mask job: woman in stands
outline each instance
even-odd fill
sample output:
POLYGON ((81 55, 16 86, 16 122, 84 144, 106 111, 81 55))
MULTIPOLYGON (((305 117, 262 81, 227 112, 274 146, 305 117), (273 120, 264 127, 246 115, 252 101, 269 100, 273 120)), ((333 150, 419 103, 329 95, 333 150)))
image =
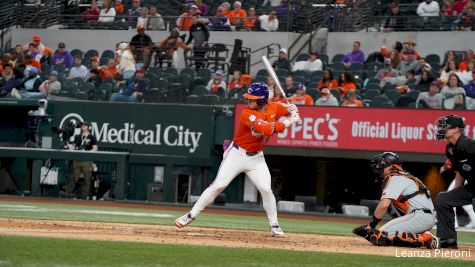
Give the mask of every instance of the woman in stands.
POLYGON ((323 88, 336 89, 338 88, 338 83, 334 78, 333 72, 329 69, 325 69, 323 72, 323 78, 319 82, 317 85, 317 88, 320 92, 323 88))
POLYGON ((460 73, 456 63, 455 60, 451 60, 447 63, 446 67, 444 67, 439 78, 442 81, 447 83, 449 76, 449 74, 456 74, 460 77, 460 73))
POLYGON ((244 83, 241 79, 241 71, 237 70, 235 70, 233 74, 232 80, 228 83, 227 91, 229 92, 231 89, 238 88, 242 88, 244 87, 244 83))
POLYGON ((427 70, 423 70, 421 74, 421 77, 419 82, 415 88, 411 88, 422 92, 428 92, 430 87, 430 85, 435 78, 431 72, 427 70))
POLYGON ((466 93, 463 87, 462 88, 463 85, 459 77, 454 73, 450 73, 448 77, 448 82, 446 87, 445 87, 441 90, 441 94, 443 99, 443 108, 446 109, 465 109, 465 97, 466 93), (453 98, 453 105, 446 105, 446 99, 450 99, 453 98))
POLYGON ((170 35, 164 40, 160 42, 157 46, 158 48, 156 62, 157 60, 161 69, 164 60, 168 61, 168 67, 171 67, 174 60, 178 58, 177 53, 178 48, 181 48, 185 50, 191 50, 191 47, 186 45, 180 37, 178 29, 176 27, 170 31, 170 35))
POLYGON ((126 43, 121 43, 118 47, 117 56, 119 60, 120 63, 117 67, 118 71, 122 74, 125 80, 129 80, 130 79, 134 76, 135 70, 135 65, 136 63, 132 52, 129 48, 129 45, 126 43))
POLYGON ((448 51, 443 63, 442 64, 443 68, 442 66, 441 72, 442 71, 447 67, 449 62, 451 61, 455 61, 455 52, 453 50, 449 50, 451 51, 448 51))
POLYGON ((401 60, 400 53, 398 50, 392 49, 389 56, 391 60, 392 68, 395 69, 399 66, 401 60))
POLYGON ((350 73, 345 71, 346 72, 341 73, 339 78, 338 85, 338 89, 340 92, 340 97, 344 97, 348 90, 353 89, 357 89, 357 86, 351 74, 350 73))

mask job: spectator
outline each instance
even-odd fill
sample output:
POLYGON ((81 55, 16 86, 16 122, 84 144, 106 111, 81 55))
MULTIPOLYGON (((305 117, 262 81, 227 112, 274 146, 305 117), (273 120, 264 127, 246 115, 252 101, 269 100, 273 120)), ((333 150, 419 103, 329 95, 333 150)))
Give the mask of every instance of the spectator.
POLYGON ((320 71, 321 71, 323 66, 322 62, 318 57, 316 52, 311 52, 309 57, 307 61, 299 61, 295 63, 294 67, 294 71, 298 70, 302 70, 307 72, 320 71))
POLYGON ((2 85, 12 78, 14 77, 13 71, 13 67, 12 65, 7 63, 3 65, 3 70, 1 75, 0 84, 1 85, 2 85))
POLYGON ((147 27, 148 23, 148 9, 147 7, 143 7, 141 10, 140 16, 137 19, 137 27, 141 25, 145 27, 147 27))
POLYGON ((443 0, 443 5, 441 10, 442 15, 447 16, 455 16, 457 15, 457 11, 454 10, 454 0, 443 0))
POLYGON ((391 61, 391 65, 393 69, 396 69, 399 65, 401 61, 401 57, 399 52, 397 50, 393 49, 392 51, 391 49, 390 55, 389 57, 391 61))
POLYGON ((68 77, 65 79, 71 80, 75 78, 80 78, 84 80, 86 77, 88 73, 88 69, 82 64, 82 60, 80 56, 75 56, 74 59, 74 65, 70 70, 68 77))
POLYGON ((389 77, 383 78, 380 84, 380 87, 384 87, 388 84, 399 86, 406 84, 408 81, 416 79, 415 78, 415 72, 412 70, 408 70, 405 75, 400 75, 396 77, 389 77))
POLYGON ((135 70, 135 65, 136 63, 132 52, 129 48, 129 45, 126 43, 121 43, 118 47, 117 55, 119 59, 119 65, 117 66, 118 70, 123 76, 125 80, 129 80, 130 79, 134 76, 135 70))
POLYGON ((171 67, 173 62, 177 56, 177 49, 180 48, 187 50, 191 50, 191 47, 184 44, 184 43, 178 35, 179 35, 178 29, 175 28, 170 31, 170 35, 164 40, 157 45, 158 48, 157 55, 160 67, 162 67, 163 61, 166 60, 168 61, 168 67, 171 67))
POLYGON ((288 0, 282 0, 280 4, 277 8, 277 15, 279 19, 283 21, 287 21, 288 19, 293 17, 296 13, 295 6, 288 0))
POLYGON ((278 60, 274 61, 274 62, 272 65, 272 66, 275 70, 284 69, 288 70, 288 72, 291 72, 292 70, 291 62, 288 60, 287 55, 287 51, 285 48, 281 48, 279 51, 279 56, 278 60))
POLYGON ((177 20, 177 24, 178 29, 184 31, 188 31, 192 25, 193 23, 192 16, 194 15, 198 15, 198 7, 194 4, 192 4, 189 9, 189 12, 186 12, 181 15, 177 20))
POLYGON ((126 82, 126 86, 122 87, 122 89, 117 93, 112 94, 110 101, 113 102, 137 102, 142 100, 147 88, 146 82, 144 81, 144 77, 145 71, 142 67, 135 72, 134 78, 126 82))
POLYGON ((256 11, 254 7, 250 7, 248 10, 247 18, 246 19, 245 24, 248 30, 253 30, 255 26, 257 20, 256 11))
POLYGON ((342 103, 341 106, 348 107, 365 107, 364 103, 362 101, 358 100, 356 91, 355 89, 349 89, 346 95, 347 99, 347 100, 342 103))
POLYGON ((418 97, 416 101, 417 106, 420 106, 424 108, 437 109, 441 109, 442 105, 442 95, 439 93, 442 82, 435 80, 431 83, 428 91, 422 92, 418 95, 418 97))
POLYGON ((234 9, 230 12, 229 19, 233 30, 245 29, 247 27, 245 26, 247 15, 246 10, 242 9, 242 5, 240 1, 235 1, 233 5, 234 9))
POLYGON ((447 68, 449 62, 452 61, 456 61, 455 55, 455 51, 451 50, 449 50, 446 55, 443 63, 442 64, 443 68, 441 70, 442 72, 444 68, 447 68))
POLYGON ((23 62, 23 58, 24 54, 23 47, 20 45, 16 45, 13 53, 12 54, 12 58, 16 65, 23 62))
POLYGON ((466 92, 462 86, 462 82, 456 74, 450 73, 448 78, 448 82, 447 86, 442 89, 441 93, 443 101, 442 108, 447 109, 465 109, 465 100, 466 92))
POLYGON ((339 106, 338 100, 337 100, 335 96, 334 96, 330 93, 330 89, 326 88, 324 88, 321 90, 321 94, 317 101, 315 102, 315 106, 339 106))
POLYGON ((42 56, 38 51, 38 48, 36 44, 34 43, 30 43, 29 48, 28 54, 31 55, 32 59, 37 61, 41 61, 40 60, 42 56))
POLYGON ((262 2, 262 7, 267 6, 265 5, 270 4, 270 6, 274 8, 278 7, 281 3, 281 0, 264 0, 263 4, 262 2))
POLYGON ((430 72, 432 72, 432 68, 425 60, 425 58, 420 57, 418 61, 419 63, 420 68, 416 71, 416 75, 420 76, 424 70, 426 70, 430 72))
POLYGON ((412 88, 422 92, 428 92, 430 88, 430 86, 435 79, 431 71, 427 70, 423 70, 419 81, 415 88, 412 88))
POLYGON ((224 9, 222 6, 218 7, 218 8, 215 16, 210 18, 210 22, 209 25, 212 30, 221 31, 227 31, 231 29, 230 27, 230 23, 228 17, 224 15, 224 9))
POLYGON ((223 79, 223 74, 221 70, 217 70, 215 74, 215 77, 208 82, 207 87, 207 88, 211 93, 218 94, 222 93, 227 91, 225 82, 223 79))
POLYGON ((417 14, 420 16, 439 16, 440 8, 439 10, 439 5, 437 1, 429 0, 425 0, 419 4, 417 10, 417 14))
POLYGON ((89 22, 97 22, 101 11, 100 10, 97 6, 97 3, 94 1, 92 1, 90 5, 90 7, 84 14, 84 18, 83 16, 82 21, 89 22))
POLYGON ((100 73, 99 69, 95 68, 91 68, 89 71, 89 72, 85 81, 85 82, 94 84, 95 87, 98 88, 102 82, 100 75, 100 73))
POLYGON ((149 35, 145 34, 145 29, 144 25, 138 25, 137 30, 138 34, 137 34, 131 39, 129 48, 132 52, 134 54, 135 60, 136 62, 143 58, 143 65, 144 69, 148 69, 150 63, 152 47, 153 47, 153 43, 151 38, 149 35))
POLYGON ((100 68, 100 60, 98 56, 94 56, 92 57, 91 58, 91 65, 89 70, 96 69, 96 70, 100 70, 101 66, 100 68))
POLYGON ((444 82, 447 82, 448 80, 449 75, 453 73, 458 76, 462 73, 460 73, 456 63, 454 60, 450 60, 447 65, 442 71, 439 78, 441 80, 444 82))
POLYGON ((404 53, 403 58, 399 65, 398 64, 397 70, 400 75, 404 75, 409 71, 411 70, 415 72, 419 70, 420 66, 418 61, 414 59, 414 54, 412 50, 408 49, 404 51, 404 53))
POLYGON ((320 92, 323 88, 336 89, 338 88, 338 82, 334 78, 333 72, 329 69, 325 69, 323 72, 323 76, 321 80, 318 82, 317 87, 317 88, 320 92))
POLYGON ((12 73, 12 77, 3 83, 1 87, 0 88, 0 97, 6 97, 11 94, 12 89, 17 88, 17 89, 21 87, 23 79, 24 76, 22 71, 18 68, 13 68, 12 73))
POLYGON ((116 0, 115 3, 114 7, 117 15, 123 16, 125 12, 125 7, 123 3, 122 4, 122 0, 116 0))
POLYGON ((260 16, 259 17, 260 26, 262 30, 270 32, 273 31, 277 31, 278 27, 278 20, 276 14, 278 13, 274 10, 270 11, 269 15, 264 14, 260 16))
POLYGON ((462 16, 458 23, 457 22, 456 30, 463 31, 471 31, 475 28, 474 25, 475 21, 474 20, 474 11, 472 7, 468 7, 467 10, 467 12, 463 15, 462 16))
POLYGON ((461 63, 460 61, 459 67, 460 71, 462 71, 463 72, 468 70, 468 64, 470 63, 474 63, 475 65, 474 54, 474 53, 472 49, 470 49, 466 51, 466 57, 461 63))
POLYGON ((203 64, 205 55, 208 49, 208 41, 210 35, 208 29, 205 24, 198 20, 198 15, 193 15, 192 18, 193 23, 190 28, 189 37, 186 43, 188 46, 193 40, 193 56, 196 69, 200 69, 203 64))
POLYGON ((148 16, 148 20, 147 29, 152 30, 165 30, 165 25, 164 21, 162 17, 157 11, 157 7, 155 6, 151 6, 150 9, 150 15, 148 16))
POLYGON ((61 64, 65 65, 66 68, 70 68, 73 64, 73 60, 72 56, 70 52, 66 50, 66 47, 64 42, 60 42, 58 45, 58 49, 53 56, 51 63, 52 66, 61 64))
POLYGON ((391 12, 390 16, 386 19, 384 26, 384 32, 399 31, 405 29, 405 21, 406 19, 402 16, 399 5, 397 2, 392 2, 391 5, 391 12))
POLYGON ((24 80, 22 85, 18 88, 13 88, 11 92, 11 96, 18 99, 23 99, 21 98, 30 99, 37 99, 46 98, 47 94, 43 93, 38 93, 40 85, 42 84, 42 82, 38 74, 38 70, 33 67, 26 70, 28 75, 26 79, 24 80))
MULTIPOLYGON (((239 70, 235 70, 233 74, 232 80, 228 83, 228 88, 227 86, 228 92, 232 89, 237 88, 243 88, 245 85, 243 81, 241 79, 241 71, 239 70)), ((271 90, 269 87, 269 91, 271 90)))
POLYGON ((466 8, 469 1, 467 0, 456 0, 453 6, 454 15, 458 15, 462 14, 462 13, 466 8))
POLYGON ((364 53, 360 48, 361 45, 359 41, 355 41, 353 44, 353 50, 345 55, 342 62, 347 67, 348 67, 353 63, 357 62, 364 63, 365 59, 365 57, 364 53))
POLYGON ((408 53, 410 53, 412 54, 414 59, 416 60, 419 59, 419 54, 416 50, 415 48, 417 45, 414 40, 410 39, 409 39, 402 43, 404 44, 403 48, 401 52, 403 56, 404 55, 408 53))
POLYGON ((475 71, 472 71, 472 81, 464 86, 464 89, 466 93, 466 96, 471 98, 475 99, 475 71))
POLYGON ((386 58, 384 61, 384 67, 378 71, 375 77, 377 79, 381 80, 387 77, 394 77, 398 76, 398 72, 392 68, 392 63, 390 58, 386 58))
POLYGON ((111 79, 113 79, 117 74, 118 76, 119 72, 117 69, 116 63, 114 59, 109 59, 106 66, 104 66, 99 70, 100 76, 102 80, 111 79))
POLYGON ((290 97, 291 96, 296 93, 296 92, 298 88, 293 79, 293 77, 292 75, 288 75, 285 80, 285 91, 286 95, 290 97))
POLYGON ((271 76, 267 76, 267 80, 266 84, 268 88, 269 92, 269 98, 271 101, 276 94, 274 93, 278 90, 280 91, 275 84, 275 83, 271 76))
POLYGON ((57 93, 61 91, 61 84, 59 81, 59 73, 56 71, 52 71, 50 74, 49 78, 40 85, 38 89, 39 92, 25 92, 24 94, 20 94, 21 98, 30 99, 38 99, 45 98, 51 93, 57 93))
POLYGON ((29 54, 25 55, 23 59, 24 59, 23 64, 17 64, 17 66, 21 65, 25 65, 24 66, 25 69, 29 67, 34 67, 39 70, 41 71, 42 69, 40 64, 39 61, 32 59, 31 55, 27 55, 29 54))
POLYGON ((9 53, 5 53, 3 59, 0 61, 2 64, 0 67, 4 66, 3 65, 4 64, 9 64, 14 67, 15 66, 15 62, 14 62, 11 54, 9 53))
MULTIPOLYGON (((38 53, 42 54, 44 51, 45 47, 43 43, 41 43, 41 36, 37 35, 36 35, 32 38, 32 42, 23 46, 21 52, 29 50, 29 48, 32 43, 36 45, 38 53)), ((19 49, 18 52, 20 52, 19 49)))
POLYGON ((231 13, 231 9, 230 11, 231 6, 230 3, 225 1, 226 2, 224 2, 219 6, 223 8, 223 14, 227 17, 229 17, 231 13))
POLYGON ((273 102, 277 102, 285 104, 287 104, 287 101, 282 94, 282 92, 276 87, 274 87, 274 92, 273 96, 270 101, 273 102))
POLYGON ((341 73, 338 82, 338 89, 340 92, 340 96, 343 97, 344 97, 348 90, 353 89, 357 90, 357 86, 351 74, 350 73, 345 71, 346 72, 341 73))
POLYGON ((112 7, 111 0, 104 0, 103 3, 103 8, 100 12, 98 22, 114 22, 116 14, 116 12, 114 8, 112 7))
POLYGON ((300 83, 297 85, 297 89, 295 93, 289 100, 290 103, 297 105, 314 105, 314 101, 312 97, 310 95, 306 94, 306 86, 300 83))
POLYGON ((205 4, 204 4, 202 0, 195 0, 194 2, 195 4, 198 8, 198 14, 201 16, 207 16, 208 14, 208 6, 205 4))
POLYGON ((54 53, 50 48, 46 47, 40 60, 40 61, 41 66, 50 66, 51 64, 51 60, 54 53))
POLYGON ((128 10, 126 15, 127 17, 127 21, 137 22, 138 17, 141 15, 141 10, 142 12, 140 5, 140 0, 133 0, 131 9, 128 10))
POLYGON ((401 42, 397 41, 393 43, 390 50, 386 47, 387 43, 387 39, 385 38, 383 38, 381 42, 381 47, 380 52, 384 59, 389 57, 394 63, 394 59, 391 56, 392 51, 393 52, 397 52, 398 57, 401 52, 403 48, 403 44, 401 42))

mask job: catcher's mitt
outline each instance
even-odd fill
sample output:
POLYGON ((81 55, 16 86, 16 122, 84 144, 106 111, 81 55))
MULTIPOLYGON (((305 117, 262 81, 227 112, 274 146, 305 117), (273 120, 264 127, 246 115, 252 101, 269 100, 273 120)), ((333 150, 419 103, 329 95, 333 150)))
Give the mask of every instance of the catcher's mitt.
POLYGON ((369 234, 370 230, 371 232, 371 226, 370 228, 369 224, 364 224, 366 225, 362 225, 353 229, 353 234, 366 238, 369 234))

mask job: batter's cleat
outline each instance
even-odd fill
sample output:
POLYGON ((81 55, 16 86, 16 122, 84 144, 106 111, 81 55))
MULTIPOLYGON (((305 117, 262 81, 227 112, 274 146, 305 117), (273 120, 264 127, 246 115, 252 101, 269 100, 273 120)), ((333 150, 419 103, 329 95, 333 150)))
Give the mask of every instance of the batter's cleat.
POLYGON ((429 249, 439 249, 440 247, 440 241, 438 237, 434 236, 429 240, 424 242, 424 246, 429 249))
POLYGON ((191 223, 194 219, 191 215, 191 213, 188 213, 180 217, 175 220, 175 223, 178 228, 183 228, 187 225, 191 223))
POLYGON ((464 228, 469 229, 475 229, 475 223, 471 222, 469 223, 468 224, 464 226, 464 228))
POLYGON ((457 241, 454 239, 440 239, 440 243, 439 247, 442 248, 454 249, 458 249, 457 241))
POLYGON ((285 234, 279 225, 280 224, 274 224, 270 226, 271 235, 274 237, 285 237, 285 234))

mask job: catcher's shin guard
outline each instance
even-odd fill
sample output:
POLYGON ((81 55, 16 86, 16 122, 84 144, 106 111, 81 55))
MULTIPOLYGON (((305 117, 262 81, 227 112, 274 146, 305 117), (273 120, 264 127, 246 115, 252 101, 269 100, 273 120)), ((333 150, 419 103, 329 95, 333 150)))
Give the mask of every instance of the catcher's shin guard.
POLYGON ((391 245, 391 241, 389 239, 387 235, 387 232, 378 230, 379 229, 373 229, 369 234, 369 241, 373 244, 377 246, 389 246, 391 245))
POLYGON ((394 246, 409 247, 424 247, 432 249, 437 248, 439 247, 437 238, 432 235, 431 233, 427 232, 419 234, 413 233, 408 233, 404 232, 400 233, 396 232, 396 236, 390 237, 392 241, 392 245, 394 246))

